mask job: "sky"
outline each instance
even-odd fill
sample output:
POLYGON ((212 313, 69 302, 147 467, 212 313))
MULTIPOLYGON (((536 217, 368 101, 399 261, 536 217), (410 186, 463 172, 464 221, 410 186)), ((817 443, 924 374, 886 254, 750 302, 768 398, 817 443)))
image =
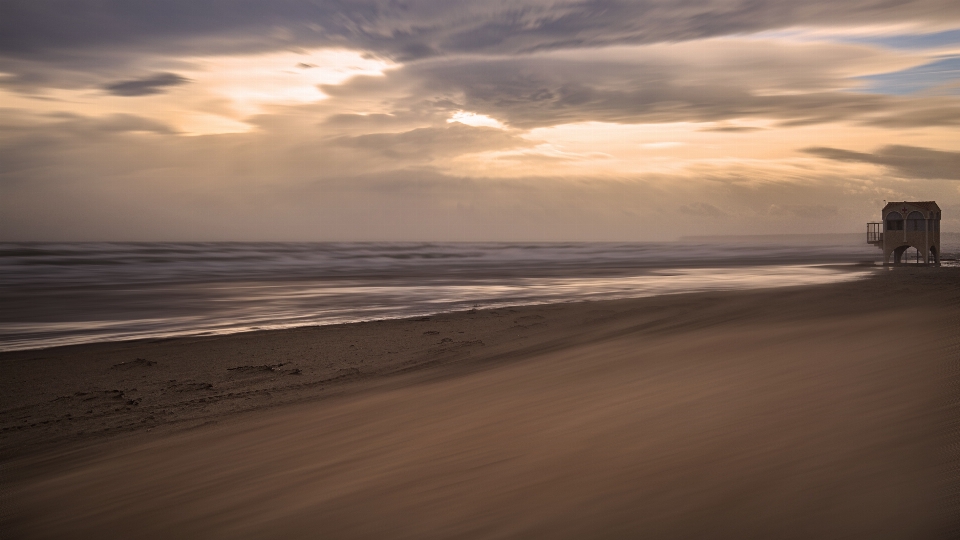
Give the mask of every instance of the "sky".
POLYGON ((730 0, 544 1, 370 0, 0 0, 0 241, 661 241, 690 235, 860 232, 879 217, 884 201, 936 200, 943 211, 942 231, 960 231, 960 3, 955 0, 730 0))

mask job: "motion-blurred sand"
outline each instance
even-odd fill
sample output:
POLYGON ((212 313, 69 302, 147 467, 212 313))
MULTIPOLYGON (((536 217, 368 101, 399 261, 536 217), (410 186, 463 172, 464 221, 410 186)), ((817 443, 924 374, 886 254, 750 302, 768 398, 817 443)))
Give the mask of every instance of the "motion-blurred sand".
POLYGON ((960 271, 945 268, 884 271, 871 280, 824 286, 528 307, 438 315, 431 318, 253 333, 211 338, 92 345, 1 354, 3 527, 10 538, 450 538, 723 538, 938 538, 956 533, 957 376, 960 359, 960 271))

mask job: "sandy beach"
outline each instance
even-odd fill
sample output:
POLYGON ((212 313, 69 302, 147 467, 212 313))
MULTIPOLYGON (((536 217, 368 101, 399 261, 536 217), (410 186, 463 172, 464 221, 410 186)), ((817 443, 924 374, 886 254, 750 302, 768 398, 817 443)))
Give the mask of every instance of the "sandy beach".
POLYGON ((898 268, 865 280, 827 285, 478 310, 406 319, 205 337, 93 344, 0 354, 0 468, 3 480, 0 522, 7 538, 949 538, 960 532, 957 465, 960 409, 960 268, 898 268))

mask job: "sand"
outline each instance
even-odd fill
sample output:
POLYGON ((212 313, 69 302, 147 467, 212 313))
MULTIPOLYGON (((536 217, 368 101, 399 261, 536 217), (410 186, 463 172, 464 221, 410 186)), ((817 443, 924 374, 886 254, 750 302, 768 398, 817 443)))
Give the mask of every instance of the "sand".
POLYGON ((920 538, 957 537, 960 340, 960 270, 906 268, 880 272, 869 280, 831 285, 482 310, 413 319, 198 338, 112 343, 0 354, 0 470, 3 480, 0 523, 7 538, 920 538))

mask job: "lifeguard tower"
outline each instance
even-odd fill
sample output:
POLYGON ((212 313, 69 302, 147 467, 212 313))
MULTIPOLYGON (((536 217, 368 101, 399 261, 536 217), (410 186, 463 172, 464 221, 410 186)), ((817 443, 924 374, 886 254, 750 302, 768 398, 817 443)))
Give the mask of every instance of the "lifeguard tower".
POLYGON ((882 211, 882 222, 872 222, 867 224, 867 242, 882 249, 884 265, 889 265, 893 254, 893 265, 904 264, 903 255, 911 246, 917 250, 918 258, 922 257, 922 265, 940 265, 940 227, 941 211, 938 205, 932 201, 914 202, 887 202, 882 211))

